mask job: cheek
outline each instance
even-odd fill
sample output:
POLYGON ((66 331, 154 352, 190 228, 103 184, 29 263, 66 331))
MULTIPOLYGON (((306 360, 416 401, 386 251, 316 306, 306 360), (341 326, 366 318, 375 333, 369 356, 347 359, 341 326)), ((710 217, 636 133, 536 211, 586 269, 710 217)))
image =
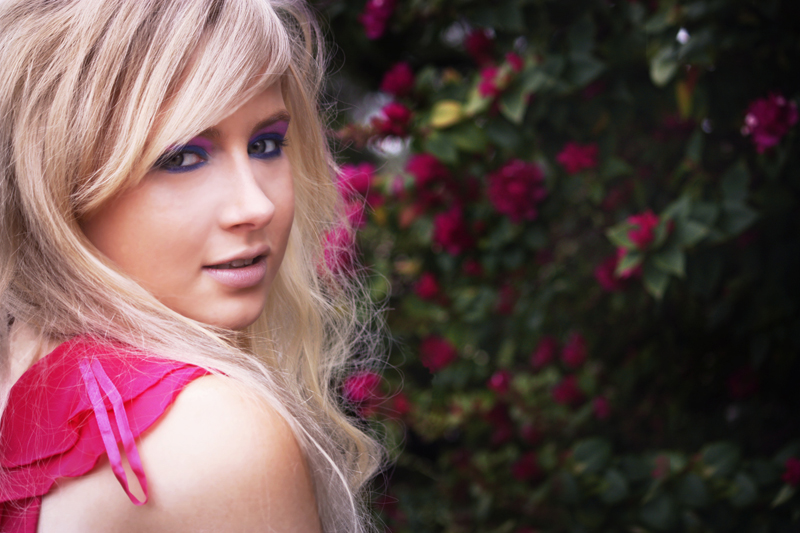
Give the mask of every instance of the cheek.
POLYGON ((164 279, 169 279, 176 269, 170 266, 185 265, 202 252, 203 236, 207 235, 209 228, 204 227, 204 220, 199 214, 208 211, 209 206, 203 204, 203 198, 190 198, 185 194, 177 194, 159 187, 146 184, 130 191, 102 208, 94 215, 81 224, 87 238, 105 255, 115 263, 125 272, 151 288, 156 288, 164 279))

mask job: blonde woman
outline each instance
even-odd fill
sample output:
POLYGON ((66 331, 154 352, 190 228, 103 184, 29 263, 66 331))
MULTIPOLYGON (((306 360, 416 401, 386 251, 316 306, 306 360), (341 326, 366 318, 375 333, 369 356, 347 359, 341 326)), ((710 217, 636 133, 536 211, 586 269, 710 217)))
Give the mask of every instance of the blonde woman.
POLYGON ((362 503, 364 487, 380 464, 380 447, 340 410, 336 387, 354 350, 368 351, 373 342, 363 322, 369 318, 354 282, 326 263, 326 233, 337 230, 343 219, 317 107, 321 71, 319 36, 305 6, 292 0, 7 0, 0 4, 0 281, 2 390, 0 436, 0 531, 136 531, 362 531, 368 528, 362 503))

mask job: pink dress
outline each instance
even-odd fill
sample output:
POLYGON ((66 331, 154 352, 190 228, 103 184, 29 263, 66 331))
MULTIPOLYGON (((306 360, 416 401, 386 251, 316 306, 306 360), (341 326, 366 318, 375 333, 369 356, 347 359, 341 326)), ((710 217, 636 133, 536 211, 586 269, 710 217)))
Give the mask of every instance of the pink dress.
POLYGON ((154 423, 189 382, 209 372, 193 365, 134 353, 123 346, 84 338, 76 338, 61 345, 26 371, 11 389, 8 405, 0 422, 0 530, 4 533, 36 532, 42 496, 49 492, 58 478, 81 476, 90 471, 104 454, 108 456, 113 472, 134 504, 141 505, 147 500, 147 483, 134 439, 154 423), (129 463, 144 491, 145 501, 139 501, 129 490, 117 443, 122 444, 129 463))

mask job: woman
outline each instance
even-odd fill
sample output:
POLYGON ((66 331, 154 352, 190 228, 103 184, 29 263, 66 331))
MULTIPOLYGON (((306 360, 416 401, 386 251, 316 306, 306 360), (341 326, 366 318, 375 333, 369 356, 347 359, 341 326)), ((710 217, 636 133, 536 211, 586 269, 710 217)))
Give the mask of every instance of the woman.
POLYGON ((367 353, 374 342, 364 326, 363 301, 353 281, 326 262, 326 234, 339 230, 343 216, 316 107, 320 81, 320 38, 304 6, 289 0, 15 0, 0 4, 0 169, 0 302, 8 319, 2 335, 3 415, 0 436, 0 531, 359 531, 367 528, 361 498, 364 486, 379 466, 380 450, 338 407, 336 387, 354 350, 367 353))

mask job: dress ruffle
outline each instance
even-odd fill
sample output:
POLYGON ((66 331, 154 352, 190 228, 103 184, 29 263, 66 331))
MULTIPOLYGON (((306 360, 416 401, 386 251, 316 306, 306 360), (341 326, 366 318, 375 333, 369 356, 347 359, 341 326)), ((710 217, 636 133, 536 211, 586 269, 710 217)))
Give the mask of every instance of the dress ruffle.
POLYGON ((48 492, 58 478, 81 476, 92 470, 102 456, 107 453, 100 425, 109 425, 117 444, 124 441, 120 432, 111 399, 105 390, 97 399, 108 414, 99 424, 81 367, 99 366, 121 397, 131 436, 137 437, 156 421, 188 383, 208 373, 204 368, 135 352, 123 346, 80 338, 64 343, 31 367, 13 386, 0 426, 0 532, 35 532, 42 496, 48 492))

